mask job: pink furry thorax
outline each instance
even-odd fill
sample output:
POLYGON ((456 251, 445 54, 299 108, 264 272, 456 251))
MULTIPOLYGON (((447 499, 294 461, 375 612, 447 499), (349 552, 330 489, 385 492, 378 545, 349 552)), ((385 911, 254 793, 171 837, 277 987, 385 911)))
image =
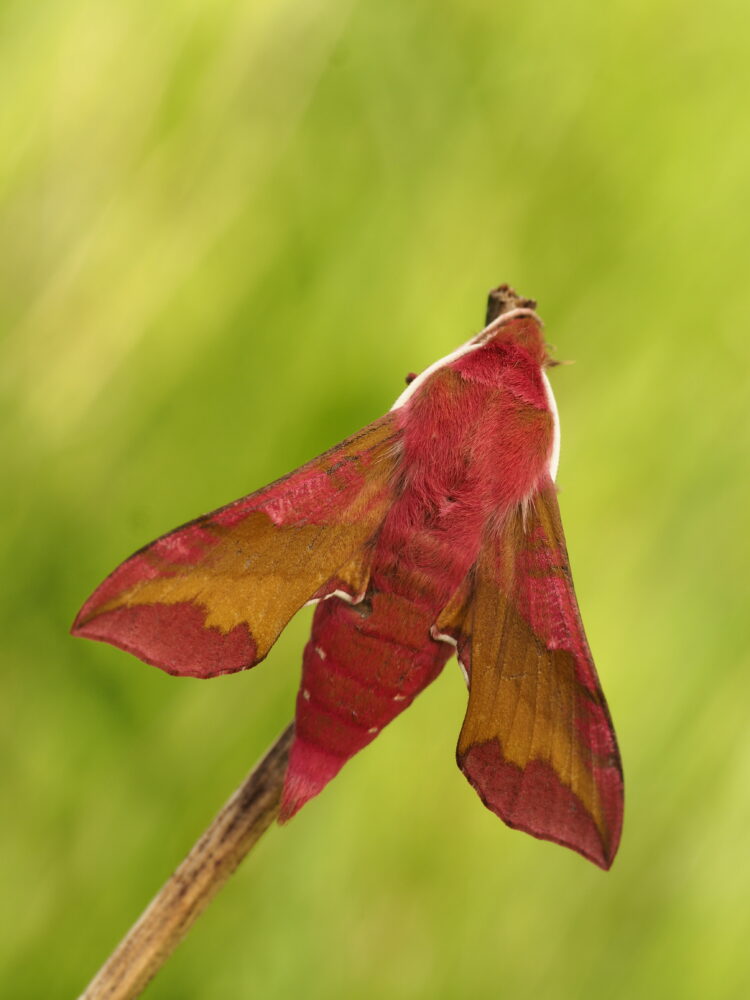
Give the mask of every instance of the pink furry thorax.
POLYGON ((287 819, 320 790, 356 752, 364 747, 440 673, 453 648, 432 638, 430 631, 440 612, 464 580, 477 557, 485 532, 532 494, 548 471, 554 423, 542 377, 546 354, 539 321, 531 314, 500 322, 496 334, 433 372, 396 413, 402 426, 402 438, 394 501, 374 542, 369 585, 364 601, 354 606, 335 596, 320 603, 315 612, 311 638, 304 652, 302 682, 297 701, 296 732, 282 803, 282 819, 287 819))

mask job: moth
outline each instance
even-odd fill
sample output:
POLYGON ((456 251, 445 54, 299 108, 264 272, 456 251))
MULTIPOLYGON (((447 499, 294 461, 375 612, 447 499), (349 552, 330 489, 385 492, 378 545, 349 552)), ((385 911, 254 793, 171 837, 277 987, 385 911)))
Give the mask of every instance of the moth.
POLYGON ((287 821, 430 684, 455 652, 468 684, 468 706, 457 748, 457 763, 486 806, 512 827, 568 847, 605 869, 611 865, 619 843, 623 808, 622 770, 613 727, 580 619, 554 486, 561 446, 557 411, 546 370, 551 364, 535 304, 502 285, 490 293, 486 327, 463 346, 414 377, 386 415, 277 482, 168 533, 131 556, 102 583, 80 610, 72 633, 113 644, 174 675, 208 678, 245 669, 262 661, 291 617, 305 604, 316 603, 296 704, 295 731, 279 817, 287 821))

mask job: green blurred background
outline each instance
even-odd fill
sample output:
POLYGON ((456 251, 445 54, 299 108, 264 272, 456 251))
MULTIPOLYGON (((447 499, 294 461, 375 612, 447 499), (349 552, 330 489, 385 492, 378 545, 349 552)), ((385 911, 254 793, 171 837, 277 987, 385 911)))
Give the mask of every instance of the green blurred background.
POLYGON ((3 821, 0 825, 2 996, 74 997, 291 713, 309 614, 301 614, 258 670, 209 682, 173 679, 115 650, 66 635, 78 605, 113 565, 156 534, 274 479, 381 414, 403 388, 403 376, 447 353, 482 326, 486 290, 504 280, 536 299, 559 357, 578 361, 552 374, 563 423, 561 503, 583 615, 620 737, 628 789, 622 850, 608 875, 569 852, 510 831, 482 807, 452 760, 467 695, 455 665, 285 829, 271 831, 148 991, 155 998, 518 998, 747 997, 750 993, 748 518, 750 243, 750 25, 741 0, 686 5, 675 0, 506 4, 380 0, 122 0, 5 0, 0 7, 0 377, 2 392, 3 821))

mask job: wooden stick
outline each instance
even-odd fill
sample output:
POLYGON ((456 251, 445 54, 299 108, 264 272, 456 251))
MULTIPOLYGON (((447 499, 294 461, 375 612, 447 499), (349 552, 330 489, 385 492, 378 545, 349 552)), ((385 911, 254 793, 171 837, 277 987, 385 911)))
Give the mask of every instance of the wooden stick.
POLYGON ((138 996, 168 958, 198 917, 278 814, 282 788, 294 727, 290 725, 225 805, 213 822, 105 963, 82 995, 80 1000, 129 1000, 138 996))

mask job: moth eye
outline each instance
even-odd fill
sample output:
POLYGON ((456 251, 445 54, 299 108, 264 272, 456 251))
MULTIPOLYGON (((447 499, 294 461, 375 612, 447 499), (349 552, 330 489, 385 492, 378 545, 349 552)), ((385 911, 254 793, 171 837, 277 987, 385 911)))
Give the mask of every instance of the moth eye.
POLYGON ((417 378, 417 374, 412 372, 413 373, 408 373, 405 377, 405 383, 408 385, 417 378))

